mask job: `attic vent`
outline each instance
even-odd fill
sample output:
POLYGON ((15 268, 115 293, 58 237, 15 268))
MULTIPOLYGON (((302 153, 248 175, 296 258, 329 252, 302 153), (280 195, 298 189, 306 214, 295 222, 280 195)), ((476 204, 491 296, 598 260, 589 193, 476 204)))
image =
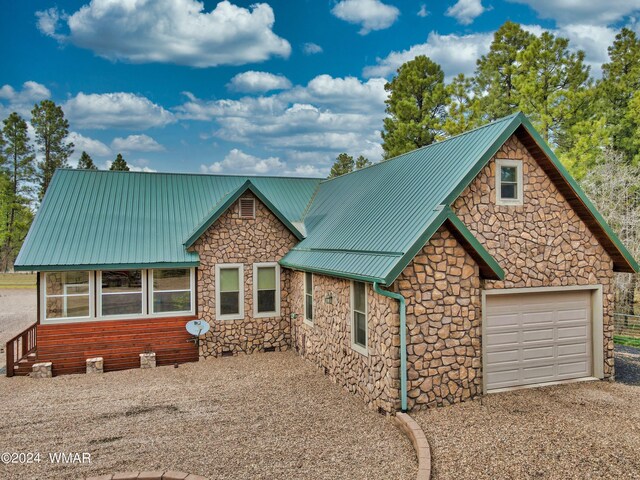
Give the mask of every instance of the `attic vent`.
POLYGON ((240 216, 242 218, 255 218, 255 203, 253 198, 240 198, 239 204, 240 216))

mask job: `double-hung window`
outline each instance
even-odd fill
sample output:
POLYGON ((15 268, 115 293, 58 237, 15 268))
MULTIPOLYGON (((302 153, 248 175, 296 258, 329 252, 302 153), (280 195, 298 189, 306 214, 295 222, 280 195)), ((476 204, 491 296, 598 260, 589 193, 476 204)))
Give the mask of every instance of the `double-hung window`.
POLYGON ((522 161, 505 159, 496 159, 496 200, 498 205, 522 205, 523 201, 523 184, 522 161))
POLYGON ((53 320, 88 318, 92 315, 91 300, 91 293, 93 289, 93 276, 92 272, 84 271, 67 271, 65 272, 48 272, 44 274, 45 292, 45 305, 44 314, 45 320, 51 319, 53 320))
POLYGON ((310 272, 305 272, 304 291, 304 320, 308 323, 313 324, 313 274, 310 272))
POLYGON ((244 270, 242 264, 216 264, 216 318, 223 320, 244 319, 244 270))
POLYGON ((151 290, 151 309, 153 314, 166 313, 191 313, 193 301, 192 297, 193 285, 193 280, 192 269, 186 268, 184 269, 159 269, 150 271, 152 277, 150 282, 151 290))
POLYGON ((145 270, 122 270, 120 271, 101 271, 99 277, 99 283, 100 289, 99 296, 100 316, 107 317, 141 315, 146 314, 145 302, 143 301, 145 297, 145 270))
POLYGON ((367 356, 367 286, 364 282, 353 281, 351 286, 352 296, 352 345, 355 350, 367 356))
POLYGON ((276 263, 255 263, 253 266, 253 295, 254 317, 266 317, 279 315, 280 309, 280 276, 279 265, 276 263))

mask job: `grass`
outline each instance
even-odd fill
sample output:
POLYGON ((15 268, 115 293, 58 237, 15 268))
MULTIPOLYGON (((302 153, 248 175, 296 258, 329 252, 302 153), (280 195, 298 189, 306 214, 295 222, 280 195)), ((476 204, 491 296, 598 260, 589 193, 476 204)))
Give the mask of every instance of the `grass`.
POLYGON ((36 287, 36 275, 34 274, 8 273, 0 274, 0 289, 28 289, 36 287))
POLYGON ((626 346, 636 347, 640 348, 640 338, 636 338, 628 336, 616 335, 614 335, 614 343, 626 346))

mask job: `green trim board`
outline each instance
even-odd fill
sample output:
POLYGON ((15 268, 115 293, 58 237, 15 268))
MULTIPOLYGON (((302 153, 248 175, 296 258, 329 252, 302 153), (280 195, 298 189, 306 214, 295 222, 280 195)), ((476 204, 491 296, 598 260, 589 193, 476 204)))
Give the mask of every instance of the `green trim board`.
POLYGON ((248 180, 233 192, 229 192, 222 198, 220 203, 206 216, 184 242, 185 249, 191 247, 200 236, 232 205, 247 191, 251 191, 261 202, 265 204, 274 215, 294 234, 298 240, 302 240, 304 236, 273 204, 250 180, 248 180))
POLYGON ((14 268, 17 271, 40 271, 44 272, 59 271, 79 271, 110 270, 126 270, 149 269, 189 268, 198 267, 200 264, 199 260, 189 262, 162 262, 148 263, 126 264, 96 264, 60 265, 43 265, 35 266, 23 265, 14 268))

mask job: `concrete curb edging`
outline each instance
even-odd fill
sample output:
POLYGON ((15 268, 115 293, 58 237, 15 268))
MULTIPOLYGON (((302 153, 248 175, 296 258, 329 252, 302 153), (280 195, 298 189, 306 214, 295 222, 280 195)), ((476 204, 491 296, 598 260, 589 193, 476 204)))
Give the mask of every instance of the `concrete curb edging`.
POLYGON ((413 418, 405 413, 397 412, 394 418, 397 425, 410 440, 412 442, 418 461, 418 471, 416 476, 416 480, 430 480, 431 474, 431 457, 430 446, 423 431, 413 418))
POLYGON ((122 472, 113 474, 101 475, 89 477, 85 480, 208 480, 206 477, 182 472, 168 470, 170 471, 154 471, 132 472, 122 472))

